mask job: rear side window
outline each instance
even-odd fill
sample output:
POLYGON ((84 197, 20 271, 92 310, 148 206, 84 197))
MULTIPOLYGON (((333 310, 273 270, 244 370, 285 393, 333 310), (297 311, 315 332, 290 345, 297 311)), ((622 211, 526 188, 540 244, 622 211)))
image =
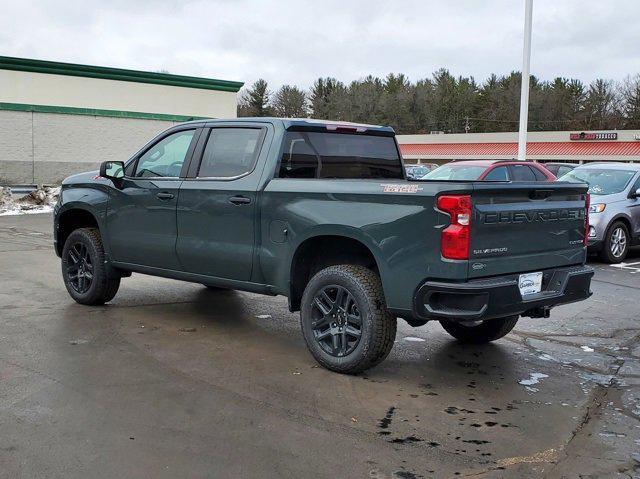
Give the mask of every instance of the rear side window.
POLYGON ((508 181, 507 167, 502 166, 501 167, 497 167, 493 169, 485 176, 483 180, 490 181, 508 181))
POLYGON ((559 177, 567 173, 573 169, 571 167, 563 166, 559 166, 558 169, 556 176, 559 177))
POLYGON ((207 141, 198 173, 198 177, 230 178, 240 176, 250 172, 253 168, 260 149, 262 130, 257 128, 212 128, 207 141))
POLYGON ((512 169, 513 181, 536 181, 536 177, 533 172, 531 168, 527 165, 512 165, 511 168, 512 169))
POLYGON ((535 167, 530 167, 534 174, 537 181, 548 181, 548 179, 546 175, 539 169, 535 167))
POLYGON ((390 137, 336 133, 306 132, 293 132, 286 132, 279 172, 279 178, 323 178, 346 179, 370 179, 403 178, 402 163, 394 139, 390 137))

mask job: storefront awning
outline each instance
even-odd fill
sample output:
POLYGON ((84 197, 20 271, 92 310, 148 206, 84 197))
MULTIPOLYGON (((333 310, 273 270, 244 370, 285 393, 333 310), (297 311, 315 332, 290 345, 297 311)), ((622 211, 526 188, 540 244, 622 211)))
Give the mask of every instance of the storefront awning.
MULTIPOLYGON (((590 156, 597 157, 618 156, 640 157, 640 141, 634 142, 619 142, 528 142, 527 147, 527 156, 550 156, 554 157, 565 156, 569 159, 573 156, 579 157, 590 156)), ((517 157, 518 144, 514 143, 452 143, 430 144, 400 144, 400 148, 403 155, 409 156, 413 155, 417 156, 434 157, 441 156, 445 157, 478 158, 485 156, 504 156, 517 157)))

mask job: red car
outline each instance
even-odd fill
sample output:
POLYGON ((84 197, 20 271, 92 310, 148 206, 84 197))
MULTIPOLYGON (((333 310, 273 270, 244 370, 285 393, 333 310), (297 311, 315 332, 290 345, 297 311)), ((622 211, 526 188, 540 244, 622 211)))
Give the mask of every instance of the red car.
POLYGON ((556 177, 542 165, 538 163, 526 161, 480 160, 471 160, 467 161, 455 161, 441 166, 424 175, 421 179, 444 180, 476 180, 499 181, 555 181, 556 177))

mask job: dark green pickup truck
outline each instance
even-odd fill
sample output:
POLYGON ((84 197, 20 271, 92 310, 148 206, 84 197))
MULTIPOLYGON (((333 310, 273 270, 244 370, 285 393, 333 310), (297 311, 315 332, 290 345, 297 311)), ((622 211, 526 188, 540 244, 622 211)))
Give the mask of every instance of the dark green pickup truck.
POLYGON ((586 184, 455 181, 407 181, 392 128, 308 120, 256 118, 252 119, 194 121, 169 128, 146 145, 127 162, 107 161, 98 172, 75 175, 64 181, 54 220, 56 253, 61 257, 63 278, 69 294, 80 304, 97 305, 112 300, 122 279, 135 272, 200 283, 211 288, 227 288, 288 297, 290 311, 300 311, 302 331, 310 351, 320 364, 337 372, 356 373, 380 363, 392 349, 398 317, 417 327, 435 319, 459 341, 478 343, 499 339, 513 328, 519 316, 548 317, 550 307, 589 298, 592 270, 585 266, 588 195, 586 184))

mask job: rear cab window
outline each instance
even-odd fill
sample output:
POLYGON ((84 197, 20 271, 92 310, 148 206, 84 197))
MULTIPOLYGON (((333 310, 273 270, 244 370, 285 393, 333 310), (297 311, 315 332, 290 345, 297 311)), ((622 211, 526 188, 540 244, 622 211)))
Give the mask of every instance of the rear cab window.
POLYGON ((378 136, 369 134, 305 131, 286 131, 278 174, 278 178, 355 179, 404 179, 402 162, 394 138, 390 136, 378 136))

